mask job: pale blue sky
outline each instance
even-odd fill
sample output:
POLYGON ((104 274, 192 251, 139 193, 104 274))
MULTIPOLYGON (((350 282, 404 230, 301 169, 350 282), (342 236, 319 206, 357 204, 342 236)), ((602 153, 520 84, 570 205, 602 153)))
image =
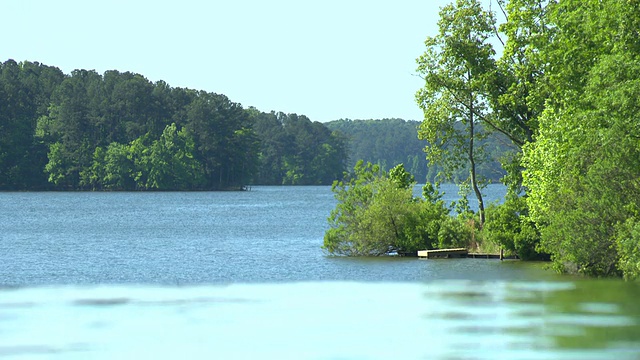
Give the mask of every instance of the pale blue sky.
POLYGON ((67 74, 76 69, 94 69, 100 73, 112 69, 139 73, 152 81, 165 80, 169 85, 225 94, 233 101, 265 111, 273 110, 307 115, 313 121, 327 121, 341 118, 362 119, 394 117, 421 121, 422 115, 414 100, 415 91, 422 86, 422 80, 415 75, 415 60, 424 50, 423 39, 436 33, 439 8, 450 0, 396 0, 392 1, 354 0, 295 1, 291 0, 211 0, 152 1, 30 0, 1 0, 0 45, 0 60, 35 61, 58 67, 67 74))

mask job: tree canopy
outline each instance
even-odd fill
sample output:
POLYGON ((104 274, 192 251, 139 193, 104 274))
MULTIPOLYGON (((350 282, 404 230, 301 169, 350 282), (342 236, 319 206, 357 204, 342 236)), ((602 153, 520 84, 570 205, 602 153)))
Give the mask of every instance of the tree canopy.
POLYGON ((544 76, 549 88, 549 96, 539 120, 539 132, 535 140, 524 147, 524 183, 528 188, 528 200, 532 216, 541 231, 543 247, 553 254, 556 266, 562 270, 572 270, 591 275, 610 275, 622 272, 629 277, 638 277, 640 239, 636 231, 640 201, 640 120, 638 116, 640 88, 640 40, 638 31, 640 24, 640 5, 634 2, 595 1, 565 1, 547 4, 545 14, 549 32, 553 32, 552 41, 537 50, 550 65, 544 68, 544 76))

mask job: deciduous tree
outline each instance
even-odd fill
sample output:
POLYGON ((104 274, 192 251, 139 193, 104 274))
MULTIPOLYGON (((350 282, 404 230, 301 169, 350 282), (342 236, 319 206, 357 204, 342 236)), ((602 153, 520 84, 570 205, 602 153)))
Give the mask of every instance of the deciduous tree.
POLYGON ((496 67, 493 57, 495 53, 489 40, 492 36, 495 22, 493 15, 483 10, 479 0, 458 0, 454 3, 446 6, 440 10, 439 32, 436 36, 428 37, 425 42, 427 49, 418 60, 418 71, 425 81, 425 86, 416 93, 416 100, 424 112, 424 119, 418 131, 419 137, 429 142, 425 150, 430 163, 443 165, 444 173, 450 179, 453 171, 467 164, 470 168, 468 181, 479 203, 480 224, 484 222, 484 203, 480 188, 483 180, 477 177, 477 166, 483 159, 483 152, 478 142, 486 135, 478 131, 477 126, 488 113, 488 79, 494 75, 496 67))

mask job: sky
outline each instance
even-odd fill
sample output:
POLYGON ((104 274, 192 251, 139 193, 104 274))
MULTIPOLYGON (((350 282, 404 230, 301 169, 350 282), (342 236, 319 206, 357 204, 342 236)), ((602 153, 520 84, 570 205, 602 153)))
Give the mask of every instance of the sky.
POLYGON ((308 116, 311 120, 324 122, 339 119, 367 119, 400 118, 407 120, 422 120, 422 112, 414 101, 414 94, 424 84, 416 72, 416 60, 425 50, 424 39, 437 33, 438 10, 450 0, 325 0, 321 1, 289 0, 171 0, 138 1, 68 0, 0 0, 2 17, 0 25, 0 60, 31 61, 57 67, 69 75, 73 69, 92 69, 101 74, 108 70, 129 71, 143 75, 152 82, 163 80, 173 87, 183 87, 226 95, 232 101, 267 112, 272 110, 308 116))

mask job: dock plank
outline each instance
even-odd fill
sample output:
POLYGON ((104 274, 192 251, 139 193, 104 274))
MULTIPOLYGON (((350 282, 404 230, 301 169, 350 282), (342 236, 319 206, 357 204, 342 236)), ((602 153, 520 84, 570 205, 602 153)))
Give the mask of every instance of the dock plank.
POLYGON ((445 249, 425 250, 421 250, 417 252, 418 257, 423 258, 429 259, 444 258, 473 258, 496 259, 519 259, 517 255, 505 256, 500 253, 473 253, 469 252, 467 248, 455 248, 451 249, 445 249))
POLYGON ((455 248, 453 249, 444 249, 428 250, 424 250, 418 251, 418 256, 424 258, 430 259, 437 258, 447 258, 460 257, 464 257, 468 254, 468 250, 465 248, 455 248))

